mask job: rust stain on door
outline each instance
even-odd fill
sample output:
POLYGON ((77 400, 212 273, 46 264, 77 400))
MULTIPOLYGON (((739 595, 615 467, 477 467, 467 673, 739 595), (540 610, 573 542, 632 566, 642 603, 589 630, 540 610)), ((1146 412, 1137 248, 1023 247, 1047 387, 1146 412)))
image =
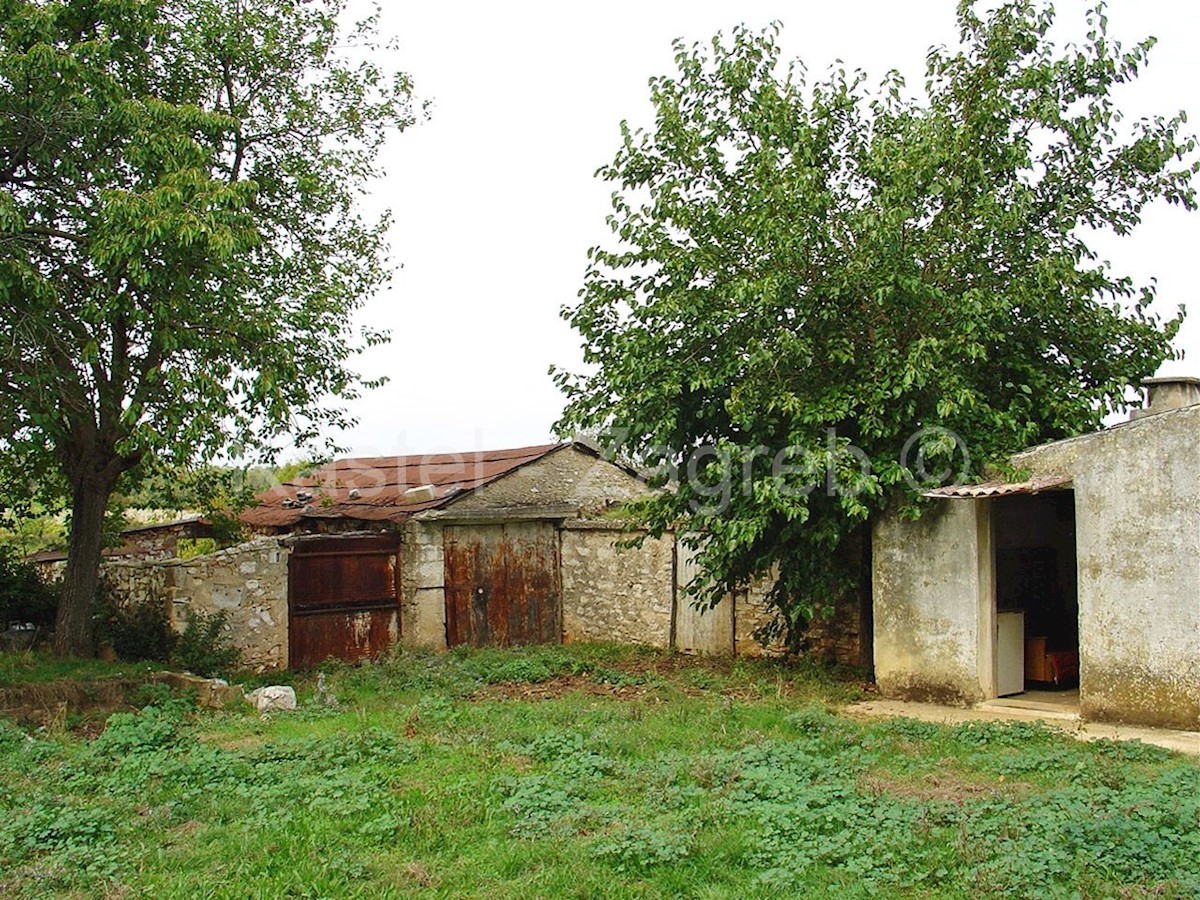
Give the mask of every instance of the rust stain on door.
POLYGON ((445 548, 445 579, 448 645, 499 646, 562 642, 559 538, 555 525, 543 522, 524 522, 499 525, 446 526, 444 533, 445 548))
POLYGON ((329 658, 356 661, 381 655, 396 642, 399 628, 399 536, 377 538, 332 538, 299 544, 293 552, 289 564, 289 665, 293 668, 311 667, 329 658))

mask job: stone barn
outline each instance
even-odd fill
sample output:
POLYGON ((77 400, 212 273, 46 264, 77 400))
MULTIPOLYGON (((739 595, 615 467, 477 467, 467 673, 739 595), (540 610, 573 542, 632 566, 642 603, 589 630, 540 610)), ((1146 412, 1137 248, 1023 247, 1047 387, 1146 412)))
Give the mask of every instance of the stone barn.
POLYGON ((1105 430, 1032 448, 1011 459, 1022 479, 931 490, 934 506, 915 522, 887 516, 876 525, 873 542, 874 664, 880 694, 893 697, 967 703, 1036 691, 1053 691, 1077 703, 1081 718, 1200 729, 1200 379, 1150 379, 1149 405, 1131 420, 1105 430))
POLYGON ((136 575, 172 603, 181 622, 188 607, 227 610, 248 663, 264 667, 308 667, 331 657, 353 660, 378 655, 394 645, 438 649, 459 646, 503 646, 564 641, 611 640, 710 653, 762 653, 752 634, 771 617, 760 593, 748 591, 726 598, 715 611, 699 614, 680 590, 690 568, 688 554, 671 533, 624 550, 619 508, 648 490, 636 471, 605 459, 589 444, 575 441, 518 449, 451 454, 336 460, 305 477, 269 490, 242 518, 256 538, 241 546, 192 560, 137 564, 136 575))

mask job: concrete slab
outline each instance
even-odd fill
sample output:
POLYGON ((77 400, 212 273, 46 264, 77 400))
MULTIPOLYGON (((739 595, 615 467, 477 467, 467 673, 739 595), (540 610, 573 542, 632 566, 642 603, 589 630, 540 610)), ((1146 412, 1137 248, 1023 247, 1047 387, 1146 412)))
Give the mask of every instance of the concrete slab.
POLYGON ((1047 718, 1078 721, 1080 717, 1078 704, 1072 706, 1016 697, 984 701, 976 705, 976 709, 987 711, 1025 710, 1038 713, 1047 718))
POLYGON ((901 717, 942 724, 954 725, 974 721, 1040 721, 1080 740, 1133 740, 1200 757, 1200 732, 1193 732, 1089 722, 1081 722, 1077 714, 1065 712, 1060 708, 1042 709, 1035 707, 1052 705, 1029 701, 1024 707, 1009 701, 990 700, 969 708, 890 700, 872 700, 850 705, 846 711, 848 715, 865 718, 882 718, 901 717))

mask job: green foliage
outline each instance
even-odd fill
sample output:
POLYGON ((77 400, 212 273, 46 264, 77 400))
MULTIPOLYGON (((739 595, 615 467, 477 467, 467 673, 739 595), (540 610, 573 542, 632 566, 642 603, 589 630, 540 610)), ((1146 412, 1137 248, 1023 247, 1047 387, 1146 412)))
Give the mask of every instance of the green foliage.
POLYGON ((698 597, 709 602, 758 575, 775 574, 775 602, 787 626, 799 626, 857 579, 859 561, 847 539, 890 502, 913 502, 915 488, 956 475, 967 480, 1024 446, 1097 428, 1134 385, 1168 359, 1181 316, 1164 321, 1150 311, 1155 289, 1114 273, 1087 243, 1095 231, 1129 232, 1156 199, 1194 208, 1195 140, 1184 131, 1184 115, 1123 123, 1114 97, 1146 65, 1152 39, 1126 48, 1109 38, 1103 13, 1089 13, 1087 39, 1059 48, 1047 37, 1055 15, 1047 2, 1012 0, 984 10, 967 1, 957 7, 961 47, 930 49, 923 93, 914 93, 897 72, 873 87, 864 73, 836 67, 822 80, 809 80, 803 64, 782 61, 774 27, 760 34, 742 27, 705 45, 676 44, 676 74, 652 79, 653 127, 623 127, 624 143, 600 175, 614 186, 611 247, 594 247, 580 300, 562 313, 581 336, 588 374, 554 373, 568 400, 559 431, 599 433, 612 452, 652 466, 674 489, 628 508, 633 525, 654 534, 677 528, 708 536, 699 547, 698 597))
POLYGON ((64 651, 86 651, 102 513, 116 486, 170 465, 189 468, 227 451, 233 456, 271 455, 281 441, 307 443, 346 422, 342 403, 367 385, 350 366, 356 354, 387 336, 355 325, 355 312, 386 282, 386 217, 365 217, 355 206, 366 184, 378 175, 377 154, 388 134, 413 122, 408 78, 386 72, 378 61, 378 18, 350 24, 347 0, 119 0, 82 4, 65 0, 4 0, 0 13, 0 317, 11 327, 0 358, 0 465, 13 492, 72 499, 72 554, 56 638, 64 651))
POLYGON ((621 827, 593 844, 591 852, 598 858, 615 861, 618 872, 630 869, 643 869, 657 865, 673 864, 685 858, 691 851, 692 835, 682 832, 665 830, 658 827, 639 826, 635 824, 621 827))
POLYGON ((173 746, 179 738, 181 721, 178 714, 172 710, 148 706, 137 713, 115 713, 109 719, 104 731, 91 745, 90 752, 95 755, 120 758, 132 754, 158 751, 173 746))
POLYGON ((132 700, 133 704, 140 709, 150 706, 162 708, 167 706, 177 699, 175 693, 169 684, 158 682, 148 682, 140 684, 132 700))
MULTIPOLYGON (((48 510, 40 504, 31 504, 22 509, 9 504, 0 515, 0 548, 22 558, 44 550, 60 549, 66 546, 67 532, 61 515, 48 510)), ((0 492, 0 503, 7 499, 0 492)))
POLYGON ((99 641, 109 643, 120 658, 127 661, 149 660, 167 662, 176 647, 179 637, 172 627, 169 611, 165 602, 160 599, 151 597, 133 601, 123 597, 107 579, 102 579, 96 602, 96 636, 99 641))
POLYGON ((208 677, 228 674, 237 667, 240 661, 240 653, 237 648, 231 645, 227 627, 227 614, 223 609, 210 614, 188 608, 185 627, 176 644, 170 658, 172 665, 197 675, 208 677))
MULTIPOLYGON (((588 671, 599 661, 616 672, 661 667, 648 695, 634 702, 580 692, 532 702, 464 694, 453 682, 474 654, 413 655, 380 665, 331 667, 325 677, 344 704, 310 716, 312 682, 297 682, 303 710, 265 720, 252 711, 197 711, 169 698, 137 714, 117 713, 97 740, 24 734, 0 720, 0 870, 6 896, 224 896, 232 883, 271 896, 408 896, 779 897, 1194 897, 1200 889, 1194 862, 1200 852, 1200 769, 1195 760, 1135 744, 1077 742, 1046 727, 998 723, 948 727, 896 720, 868 724, 830 711, 844 686, 777 662, 721 663, 605 647, 550 647, 588 671), (797 693, 734 701, 782 675, 797 693), (687 675, 701 668, 712 689, 698 694, 687 675)), ((483 654, 493 669, 506 652, 483 654)))
POLYGON ((9 549, 0 547, 0 630, 6 629, 10 622, 31 623, 43 629, 52 628, 58 602, 58 587, 45 582, 34 565, 21 560, 9 549))

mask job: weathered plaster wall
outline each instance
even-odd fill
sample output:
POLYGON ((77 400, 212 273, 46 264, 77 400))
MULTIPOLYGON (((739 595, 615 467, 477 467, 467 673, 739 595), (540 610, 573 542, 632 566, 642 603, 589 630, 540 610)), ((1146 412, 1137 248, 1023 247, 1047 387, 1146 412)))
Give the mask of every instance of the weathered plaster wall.
POLYGON ((959 703, 975 702, 986 696, 985 673, 981 672, 981 603, 988 592, 980 564, 981 538, 986 540, 987 501, 940 500, 915 523, 892 514, 881 517, 874 530, 873 577, 874 607, 874 665, 879 692, 885 697, 959 703))
POLYGON ((1194 728, 1200 726, 1200 405, 1145 417, 1107 431, 1033 448, 1013 458, 1014 464, 1034 475, 1064 474, 1074 476, 1079 606, 1081 715, 1086 718, 1194 728))
POLYGON ((621 468, 581 450, 566 447, 521 468, 455 502, 444 510, 446 515, 453 516, 486 510, 513 510, 525 507, 558 506, 580 509, 585 517, 600 513, 608 506, 643 495, 647 489, 641 481, 621 468))
POLYGON ((402 533, 401 604, 401 644, 408 647, 443 650, 447 647, 445 613, 445 583, 443 529, 440 523, 409 520, 402 533))
POLYGON ((640 549, 617 550, 616 543, 623 536, 622 532, 609 528, 589 527, 589 523, 567 520, 561 534, 563 628, 566 641, 600 640, 647 644, 664 648, 669 645, 672 601, 673 537, 648 538, 640 549))
POLYGON ((155 561, 107 560, 103 571, 129 599, 157 601, 167 605, 175 628, 181 631, 185 627, 188 608, 209 614, 224 611, 227 616, 227 626, 232 642, 241 652, 243 665, 264 670, 286 667, 288 658, 288 548, 280 539, 263 538, 208 555, 185 560, 176 559, 155 561))

